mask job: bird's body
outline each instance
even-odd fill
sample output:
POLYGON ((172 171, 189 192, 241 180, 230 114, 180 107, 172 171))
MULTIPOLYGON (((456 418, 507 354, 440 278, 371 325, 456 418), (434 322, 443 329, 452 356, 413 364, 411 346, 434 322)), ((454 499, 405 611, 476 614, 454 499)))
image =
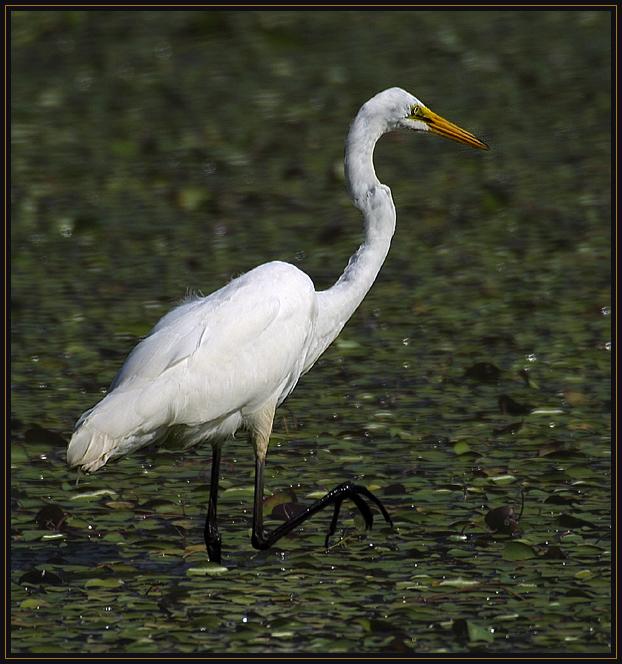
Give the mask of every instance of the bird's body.
MULTIPOLYGON (((110 460, 172 435, 188 446, 207 440, 214 446, 212 489, 205 536, 210 558, 220 559, 220 541, 216 524, 216 492, 221 443, 240 429, 249 430, 257 461, 253 545, 264 549, 300 522, 293 519, 264 539, 259 491, 263 496, 263 468, 275 410, 340 332, 371 287, 387 255, 397 219, 390 189, 378 181, 373 166, 373 149, 381 135, 398 127, 433 132, 478 147, 486 147, 478 139, 432 113, 419 100, 401 89, 392 88, 376 95, 361 108, 351 127, 346 144, 345 166, 349 189, 355 206, 362 212, 365 222, 365 240, 333 287, 317 293, 310 278, 295 266, 277 261, 258 266, 208 296, 189 299, 164 316, 145 339, 134 348, 103 399, 79 419, 67 451, 68 464, 93 472, 110 460)), ((377 499, 363 488, 343 485, 312 506, 307 516, 330 504, 335 504, 332 532, 343 497, 351 498, 371 524, 371 513, 359 494, 368 495, 389 518, 377 499)))
POLYGON ((259 266, 206 297, 193 298, 174 309, 161 319, 148 336, 135 347, 112 384, 110 393, 91 411, 87 411, 78 426, 70 447, 69 462, 79 459, 84 470, 94 471, 108 461, 170 435, 189 446, 202 441, 221 441, 252 423, 253 415, 268 403, 280 404, 292 390, 305 370, 312 350, 317 319, 317 295, 308 276, 291 264, 272 262, 259 266))

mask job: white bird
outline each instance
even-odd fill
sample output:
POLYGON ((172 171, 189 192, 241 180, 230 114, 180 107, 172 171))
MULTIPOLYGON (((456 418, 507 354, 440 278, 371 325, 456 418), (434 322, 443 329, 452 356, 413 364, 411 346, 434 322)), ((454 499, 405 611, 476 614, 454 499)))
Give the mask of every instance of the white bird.
POLYGON ((292 264, 275 261, 258 266, 208 296, 191 298, 170 311, 133 350, 112 383, 108 395, 79 418, 67 450, 67 463, 94 472, 109 461, 172 435, 188 446, 207 441, 213 448, 209 504, 204 533, 209 559, 221 562, 221 541, 217 524, 217 497, 222 443, 241 429, 248 431, 256 459, 252 546, 265 550, 316 512, 331 504, 334 510, 326 541, 334 533, 341 504, 348 497, 361 512, 368 528, 372 525, 372 513, 364 497, 374 502, 390 524, 390 517, 378 499, 364 487, 345 482, 297 516, 267 534, 262 525, 263 471, 276 408, 288 397, 302 375, 310 369, 343 328, 370 289, 388 253, 397 218, 390 189, 378 180, 373 165, 373 150, 381 135, 397 129, 431 132, 483 150, 489 147, 470 133, 435 114, 416 97, 399 88, 390 88, 374 96, 361 107, 349 130, 345 150, 345 173, 353 204, 361 211, 365 224, 365 239, 333 287, 317 292, 310 277, 292 264))

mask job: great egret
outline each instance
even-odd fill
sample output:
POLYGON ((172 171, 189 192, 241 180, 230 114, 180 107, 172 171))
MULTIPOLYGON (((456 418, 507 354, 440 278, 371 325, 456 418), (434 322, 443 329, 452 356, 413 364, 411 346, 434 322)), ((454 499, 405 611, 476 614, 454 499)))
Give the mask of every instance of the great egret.
POLYGON ((373 162, 373 150, 381 135, 399 129, 430 132, 476 148, 487 149, 487 145, 470 133, 432 112, 416 97, 397 87, 379 92, 362 106, 349 129, 345 151, 345 171, 352 202, 364 214, 365 239, 333 287, 317 293, 309 276, 289 263, 274 261, 256 267, 206 297, 193 297, 166 314, 133 350, 112 383, 108 395, 79 418, 67 450, 67 463, 93 472, 111 460, 171 435, 189 446, 208 440, 213 448, 210 495, 204 534, 209 560, 221 562, 221 540, 217 524, 217 497, 222 443, 240 429, 247 429, 256 457, 252 542, 255 548, 266 549, 318 511, 330 505, 335 508, 325 541, 334 533, 342 501, 350 498, 363 516, 367 529, 372 525, 372 512, 365 498, 377 506, 388 523, 392 521, 382 504, 367 488, 347 482, 339 485, 304 511, 268 533, 264 533, 262 505, 264 467, 275 411, 336 337, 370 289, 386 257, 395 228, 396 214, 390 189, 376 178, 373 162))

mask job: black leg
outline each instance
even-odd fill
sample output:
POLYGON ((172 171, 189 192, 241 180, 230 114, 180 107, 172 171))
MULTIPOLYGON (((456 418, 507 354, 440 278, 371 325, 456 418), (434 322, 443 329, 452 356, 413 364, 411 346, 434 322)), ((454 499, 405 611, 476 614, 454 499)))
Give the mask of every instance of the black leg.
POLYGON ((254 494, 253 525, 251 541, 254 548, 260 549, 269 547, 262 547, 261 544, 264 540, 263 519, 263 498, 264 488, 263 473, 265 465, 265 461, 261 461, 256 457, 256 468, 254 494))
POLYGON ((213 450, 211 476, 210 493, 208 509, 204 531, 204 537, 209 560, 217 563, 221 563, 221 537, 218 530, 217 519, 217 504, 219 477, 220 472, 221 448, 220 444, 213 444, 213 450))
POLYGON ((372 528, 373 519, 372 512, 362 496, 374 502, 387 522, 393 526, 390 516, 378 498, 365 487, 346 482, 329 491, 325 496, 311 505, 303 512, 278 527, 269 534, 264 533, 263 526, 263 473, 265 462, 257 458, 256 465, 252 543, 254 548, 264 550, 269 548, 282 537, 296 528, 313 515, 329 505, 334 505, 334 511, 327 535, 325 545, 328 546, 328 541, 331 535, 334 534, 341 505, 345 499, 351 499, 359 509, 365 521, 366 529, 372 528))

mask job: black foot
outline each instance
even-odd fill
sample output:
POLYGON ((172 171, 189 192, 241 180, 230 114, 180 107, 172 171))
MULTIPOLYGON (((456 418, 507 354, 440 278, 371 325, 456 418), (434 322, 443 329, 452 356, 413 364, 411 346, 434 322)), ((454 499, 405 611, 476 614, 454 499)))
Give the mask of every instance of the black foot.
POLYGON ((329 539, 335 533, 338 518, 343 500, 347 498, 351 499, 355 504, 359 510, 364 520, 366 530, 371 529, 373 524, 373 515, 368 505, 361 496, 364 496, 376 504, 386 521, 393 527, 392 521, 387 511, 379 499, 365 487, 353 484, 350 482, 345 482, 329 492, 328 496, 335 496, 334 501, 334 512, 325 541, 325 548, 328 548, 329 539))
POLYGON ((362 515, 365 522, 366 529, 371 529, 373 522, 373 517, 371 509, 365 499, 374 503, 378 508, 386 521, 392 526, 392 521, 387 511, 378 498, 365 487, 346 482, 331 490, 322 498, 308 507, 301 513, 294 517, 271 532, 267 534, 254 517, 252 540, 253 547, 260 550, 266 550, 282 537, 296 528, 313 515, 331 504, 335 507, 325 542, 327 549, 329 539, 335 532, 341 505, 345 499, 351 499, 362 515))
POLYGON ((214 537, 208 538, 206 535, 205 542, 209 560, 210 562, 221 563, 221 538, 219 534, 214 537))

